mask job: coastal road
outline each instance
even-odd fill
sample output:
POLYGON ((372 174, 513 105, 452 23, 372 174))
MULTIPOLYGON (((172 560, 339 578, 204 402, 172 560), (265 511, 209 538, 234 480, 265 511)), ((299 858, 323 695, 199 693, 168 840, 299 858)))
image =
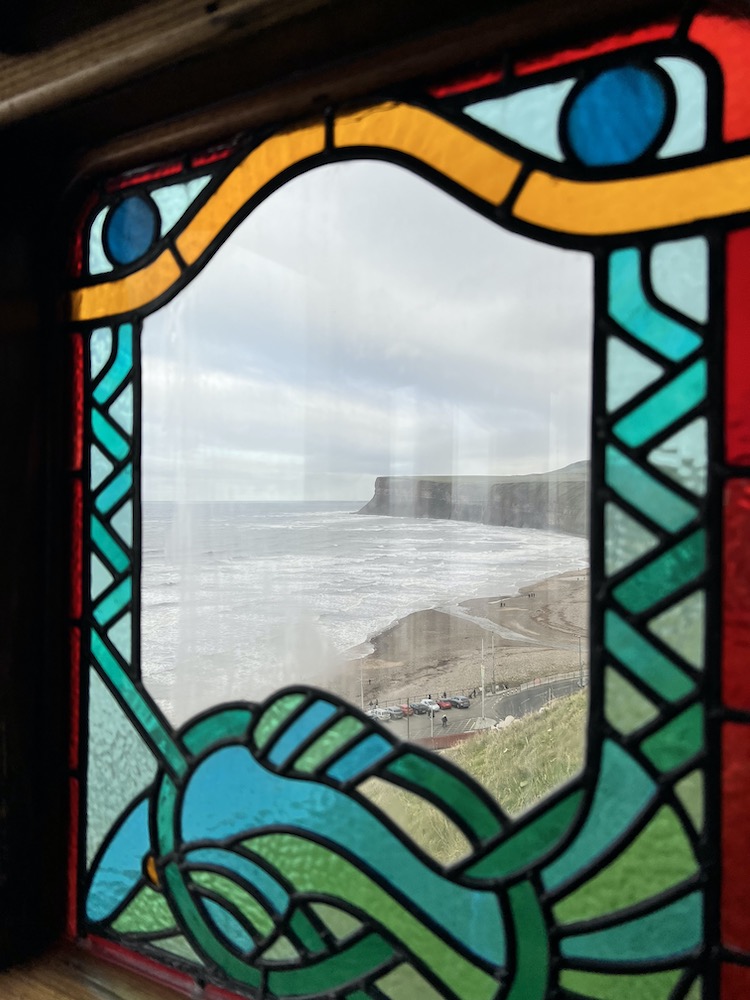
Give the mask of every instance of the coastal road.
MULTIPOLYGON (((486 695, 485 700, 485 715, 493 724, 510 716, 516 718, 537 711, 553 700, 572 694, 580 690, 580 679, 576 677, 549 681, 517 691, 510 690, 501 695, 486 695)), ((383 724, 402 739, 422 739, 446 733, 461 733, 474 730, 481 716, 481 696, 471 700, 470 709, 452 709, 437 713, 432 726, 428 715, 417 715, 383 724), (444 713, 449 720, 446 729, 442 727, 441 718, 444 713)))

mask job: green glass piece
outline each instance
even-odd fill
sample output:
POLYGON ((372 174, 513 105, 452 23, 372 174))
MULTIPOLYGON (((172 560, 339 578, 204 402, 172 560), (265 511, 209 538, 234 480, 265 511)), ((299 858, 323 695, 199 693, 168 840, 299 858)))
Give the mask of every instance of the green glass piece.
POLYGON ((643 741, 641 748, 652 763, 662 771, 666 772, 679 766, 701 751, 704 744, 704 723, 702 706, 696 704, 687 709, 652 735, 643 741))
POLYGON ((524 868, 551 850, 565 835, 577 814, 583 799, 583 792, 578 790, 544 812, 502 843, 483 858, 467 868, 465 873, 472 878, 491 879, 506 877, 524 868))
POLYGON ((133 481, 132 464, 128 463, 115 477, 95 498, 94 503, 97 510, 106 515, 119 501, 123 499, 132 487, 133 481))
POLYGON ((697 978, 693 983, 685 996, 685 1000, 703 1000, 704 995, 703 982, 702 978, 697 978))
POLYGON ((273 961, 280 961, 291 962, 299 960, 299 953, 295 947, 288 938, 284 936, 280 936, 273 943, 261 953, 262 960, 273 961))
POLYGON ((111 355, 113 338, 111 328, 105 327, 92 331, 90 339, 90 371, 92 380, 96 378, 108 361, 111 355))
POLYGON ((133 516, 132 501, 127 501, 110 519, 110 527, 115 530, 126 545, 132 546, 133 534, 133 516))
POLYGON ((212 871, 190 870, 189 877, 192 883, 205 890, 215 893, 233 905, 246 919, 251 928, 253 928, 258 936, 267 937, 274 931, 275 923, 272 916, 259 900, 236 883, 225 876, 212 871))
POLYGON ((675 784, 675 791, 690 817, 697 832, 702 833, 704 825, 704 780, 702 771, 695 770, 675 784))
POLYGON ((198 965, 204 967, 202 960, 187 941, 181 934, 177 936, 168 938, 161 938, 156 941, 148 942, 151 946, 175 956, 185 959, 198 965))
POLYGON ((112 924, 113 929, 119 933, 156 933, 171 929, 177 931, 176 922, 164 896, 150 886, 145 886, 136 895, 112 924))
POLYGON ((606 611, 605 616, 605 644, 608 650, 622 662, 633 674, 646 683, 660 696, 672 701, 677 701, 694 690, 694 685, 690 678, 657 650, 614 611, 606 611))
POLYGON ((114 425, 96 409, 92 413, 92 430, 95 437, 114 458, 120 461, 127 457, 130 451, 130 444, 117 430, 114 425))
POLYGON ((663 807, 632 843, 608 865, 596 875, 566 897, 552 909, 557 923, 566 924, 589 920, 616 912, 651 898, 691 877, 697 870, 697 863, 689 840, 682 825, 671 808, 663 807))
POLYGON ((342 909, 325 903, 311 903, 311 909, 338 940, 342 940, 361 929, 362 925, 361 921, 342 909))
POLYGON ((252 713, 250 709, 244 708, 230 708, 215 711, 193 724, 182 736, 183 742, 189 751, 195 754, 199 754, 220 740, 243 739, 252 720, 252 713))
POLYGON ((605 532, 604 548, 605 572, 609 577, 644 555, 658 544, 658 537, 649 531, 628 515, 616 504, 609 502, 605 504, 604 518, 605 532))
POLYGON ((101 451, 96 444, 92 444, 90 450, 90 481, 91 489, 94 490, 110 475, 114 468, 113 464, 101 451))
POLYGON ((290 694, 274 701, 259 719, 253 732, 253 741, 256 748, 262 750, 276 731, 304 700, 304 696, 300 694, 290 694))
POLYGON ((428 792, 440 802, 442 808, 451 816, 461 820, 468 825, 478 838, 483 840, 498 834, 502 828, 502 818, 461 779, 432 760, 410 753, 406 753, 388 765, 384 776, 393 775, 408 783, 410 790, 420 793, 428 792))
POLYGON ((132 384, 128 384, 110 406, 108 411, 110 418, 116 421, 128 434, 132 434, 133 428, 133 389, 132 384))
POLYGON ((380 992, 391 1000, 444 1000, 444 994, 438 991, 410 965, 404 963, 399 965, 386 975, 376 980, 375 984, 380 992))
POLYGON ((629 247, 611 252, 609 256, 609 313, 622 328, 642 342, 672 361, 678 361, 684 359, 701 345, 701 338, 694 332, 657 309, 646 299, 641 278, 641 252, 635 248, 629 247))
POLYGON ((611 413, 623 405, 657 379, 663 375, 664 368, 632 348, 616 337, 610 336, 607 341, 607 376, 606 399, 607 411, 611 413))
POLYGON ((95 553, 92 553, 90 563, 90 595, 93 601, 111 584, 114 578, 108 569, 104 566, 95 553))
POLYGON ((617 924, 606 929, 561 938, 560 950, 564 957, 615 962, 639 961, 643 962, 682 958, 693 951, 701 942, 703 934, 703 899, 701 893, 694 892, 647 915, 617 924))
POLYGON ((657 787, 640 765, 621 747, 609 739, 603 743, 600 769, 591 807, 581 829, 566 850, 543 871, 543 882, 547 889, 554 889, 571 877, 595 864, 597 858, 607 850, 626 830, 652 799, 657 787))
POLYGON ((605 669, 605 712, 608 722, 622 734, 627 735, 639 729, 654 719, 659 713, 654 704, 625 679, 623 675, 612 666, 605 669))
MULTIPOLYGON (((698 236, 685 239, 663 242, 656 245, 651 252, 651 280, 655 294, 665 303, 700 323, 706 323, 708 319, 708 244, 705 237, 698 236)), ((693 64, 693 69, 700 73, 700 69, 693 64)), ((660 155, 665 152, 663 146, 660 155)))
POLYGON ((308 964, 297 970, 276 971, 270 968, 267 978, 268 987, 270 994, 285 997, 328 995, 332 988, 330 984, 342 985, 355 978, 359 970, 365 971, 376 968, 393 956, 393 949, 383 938, 376 934, 368 934, 333 956, 313 964, 308 964))
POLYGON ((647 460, 662 472, 698 496, 705 496, 707 485, 708 439, 707 422, 705 418, 701 417, 687 425, 650 452, 647 460))
MULTIPOLYGON (((356 911, 366 913, 406 950, 428 963, 436 976, 462 1000, 494 1000, 498 983, 446 941, 366 874, 338 854, 315 842, 301 839, 291 833, 259 834, 244 842, 244 846, 267 861, 292 885, 296 892, 340 898, 356 911)), ((321 993, 334 988, 331 982, 316 979, 315 986, 321 993)), ((285 995, 279 982, 279 994, 285 995)), ((311 991, 309 978, 307 992, 311 991)))
POLYGON ((616 599, 631 612, 638 613, 643 612, 658 601, 667 597, 676 590, 686 585, 701 575, 705 569, 706 546, 704 530, 695 532, 669 549, 633 575, 613 591, 616 599))
POLYGON ((307 915, 301 909, 297 908, 293 910, 289 922, 292 930, 308 952, 315 953, 326 950, 326 946, 317 929, 312 923, 307 915))
POLYGON ((302 773, 311 773, 315 771, 345 744, 364 729, 364 724, 353 717, 344 717, 319 737, 297 760, 294 765, 295 770, 302 773))
POLYGON ((107 635, 110 641, 116 648, 126 662, 130 662, 132 658, 132 621, 131 614, 128 612, 121 617, 116 623, 109 628, 107 635))
POLYGON ((121 813, 125 804, 131 801, 153 782, 156 772, 156 760, 123 709, 94 670, 90 669, 89 675, 86 851, 87 865, 91 864, 106 834, 121 813))
POLYGON ((130 561, 127 555, 115 541, 97 517, 92 514, 91 521, 91 540, 106 557, 115 570, 122 572, 129 568, 130 561))
POLYGON ((614 432, 624 443, 633 448, 642 446, 655 435, 667 428, 677 420, 684 416, 705 399, 707 387, 707 368, 705 360, 700 360, 672 380, 615 425, 614 432))
POLYGON ((98 603, 94 610, 94 618, 101 625, 105 625, 126 606, 130 603, 132 595, 132 581, 130 577, 126 577, 110 594, 98 603))
POLYGON ((681 978, 681 969, 655 973, 637 973, 632 975, 591 973, 574 970, 563 970, 560 977, 561 987, 577 995, 595 1000, 652 1000, 670 1000, 674 987, 681 978))
POLYGON ((122 324, 117 331, 117 344, 115 360, 94 389, 93 394, 94 400, 100 405, 104 405, 117 391, 132 369, 132 324, 122 324))
MULTIPOLYGON (((661 527, 671 532, 680 530, 696 518, 698 513, 697 507, 685 501, 675 493, 662 485, 637 464, 625 456, 619 449, 609 445, 606 450, 605 463, 605 477, 607 484, 625 500, 661 527)), ((648 536, 651 534, 640 527, 639 532, 648 536)))
POLYGON ((523 882, 513 887, 508 893, 513 925, 519 930, 516 939, 516 969, 511 988, 507 996, 507 1000, 543 1000, 547 995, 550 962, 549 949, 549 931, 535 891, 529 883, 523 882))
POLYGON ((649 629, 665 643, 673 649, 687 662, 699 670, 704 666, 705 624, 705 594, 703 590, 699 590, 649 621, 649 629))

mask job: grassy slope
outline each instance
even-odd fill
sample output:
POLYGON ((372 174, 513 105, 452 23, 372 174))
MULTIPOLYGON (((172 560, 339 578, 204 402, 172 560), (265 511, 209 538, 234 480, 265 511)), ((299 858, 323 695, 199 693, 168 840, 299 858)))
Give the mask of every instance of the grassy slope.
MULTIPOLYGON (((580 770, 583 761, 587 708, 587 694, 581 693, 559 700, 547 710, 517 722, 503 730, 489 730, 444 753, 444 757, 449 759, 486 788, 508 813, 515 814, 523 811, 580 770)), ((459 860, 467 852, 468 844, 459 830, 436 809, 417 796, 376 780, 362 787, 369 797, 433 857, 446 864, 459 860)))

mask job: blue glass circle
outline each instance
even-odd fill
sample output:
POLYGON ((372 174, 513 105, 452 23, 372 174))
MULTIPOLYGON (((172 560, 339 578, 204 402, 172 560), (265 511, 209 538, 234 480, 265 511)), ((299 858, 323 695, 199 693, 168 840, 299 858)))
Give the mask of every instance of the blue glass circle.
POLYGON ((109 216, 105 230, 106 251, 113 262, 120 264, 129 264, 143 256, 153 244, 157 235, 157 213, 142 197, 133 195, 126 198, 113 209, 109 216))
POLYGON ((592 166, 606 166, 630 163, 636 160, 648 150, 663 127, 668 107, 668 99, 664 83, 650 71, 633 66, 622 66, 602 72, 578 91, 571 102, 563 128, 571 150, 582 163, 592 166))

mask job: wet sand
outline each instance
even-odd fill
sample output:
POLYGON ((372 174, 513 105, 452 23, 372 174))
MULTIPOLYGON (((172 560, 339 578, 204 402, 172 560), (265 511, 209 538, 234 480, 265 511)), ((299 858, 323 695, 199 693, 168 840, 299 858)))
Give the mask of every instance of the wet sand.
POLYGON ((481 686, 482 643, 484 642, 485 683, 489 689, 492 684, 510 686, 579 669, 579 636, 584 668, 587 664, 588 594, 588 570, 571 571, 522 588, 517 594, 464 601, 454 612, 431 609, 412 613, 372 639, 373 652, 362 659, 348 662, 346 673, 328 679, 325 686, 357 704, 360 700, 360 675, 365 705, 377 699, 382 706, 436 695, 470 693, 481 686))

